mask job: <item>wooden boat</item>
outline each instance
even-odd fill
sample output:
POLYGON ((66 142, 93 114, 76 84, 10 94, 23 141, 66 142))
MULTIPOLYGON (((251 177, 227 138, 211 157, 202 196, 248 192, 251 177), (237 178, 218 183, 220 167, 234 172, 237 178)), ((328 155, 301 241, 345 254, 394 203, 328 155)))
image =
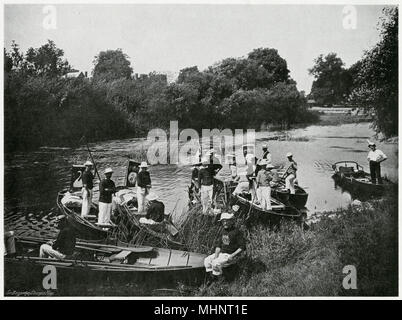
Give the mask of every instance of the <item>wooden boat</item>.
POLYGON ((239 212, 240 212, 239 216, 243 217, 248 225, 256 224, 259 223, 272 225, 276 225, 280 224, 283 220, 302 222, 303 216, 301 212, 296 208, 292 206, 287 206, 275 198, 271 197, 271 203, 272 209, 268 210, 262 209, 260 205, 255 202, 251 200, 251 194, 240 194, 238 195, 232 195, 233 199, 231 202, 232 205, 238 204, 240 208, 239 212))
MULTIPOLYGON (((68 221, 77 232, 79 238, 89 240, 104 240, 108 242, 118 239, 129 243, 142 244, 146 243, 157 246, 167 246, 175 248, 182 248, 184 245, 174 238, 179 232, 170 219, 162 226, 151 226, 139 222, 141 216, 136 213, 136 209, 130 208, 127 203, 116 203, 116 209, 119 214, 114 222, 116 226, 101 226, 97 225, 98 205, 94 203, 88 218, 81 218, 81 206, 70 206, 62 204, 62 199, 68 192, 79 197, 81 196, 82 181, 81 180, 82 173, 85 167, 80 165, 74 165, 72 169, 70 189, 59 192, 57 199, 57 205, 61 213, 65 215, 68 221)), ((135 186, 135 178, 133 178, 138 167, 139 163, 129 159, 125 180, 125 186, 118 186, 116 191, 129 190, 135 186)))
POLYGON ((282 202, 286 204, 289 204, 299 209, 300 209, 304 208, 307 202, 308 197, 308 193, 301 187, 297 185, 295 185, 295 194, 290 194, 289 190, 285 189, 285 185, 283 181, 281 181, 279 185, 276 187, 272 187, 271 189, 271 193, 272 197, 276 198, 282 202))
POLYGON ((392 189, 394 185, 391 181, 386 178, 383 178, 383 184, 372 184, 370 174, 364 171, 364 168, 354 161, 341 161, 333 164, 332 167, 334 171, 333 180, 334 178, 335 182, 347 190, 350 190, 355 193, 361 194, 365 196, 370 195, 381 195, 384 191, 392 189))
POLYGON ((63 198, 70 190, 64 190, 59 192, 56 200, 57 206, 61 214, 65 215, 69 224, 75 229, 80 238, 90 240, 99 240, 106 239, 110 232, 111 227, 104 227, 96 225, 97 213, 98 209, 96 204, 93 204, 93 208, 91 208, 91 219, 81 218, 81 207, 69 207, 61 202, 63 198))
POLYGON ((180 231, 171 220, 170 216, 164 223, 155 225, 149 225, 140 222, 140 218, 145 215, 139 215, 136 208, 130 208, 127 204, 123 203, 116 206, 119 213, 119 229, 124 228, 118 237, 119 240, 139 244, 146 243, 146 244, 179 249, 184 248, 184 244, 181 242, 180 231), (130 226, 135 232, 128 230, 130 226))
POLYGON ((100 244, 86 241, 77 241, 74 254, 61 260, 50 258, 39 258, 39 247, 51 239, 28 237, 16 237, 16 255, 4 257, 4 270, 7 275, 12 273, 13 277, 6 277, 11 283, 13 279, 18 279, 18 285, 27 285, 31 282, 39 282, 35 285, 42 285, 44 266, 52 266, 56 267, 58 283, 65 279, 64 286, 70 286, 70 290, 82 284, 76 279, 82 279, 83 283, 91 279, 97 282, 100 278, 106 281, 121 281, 126 284, 131 280, 140 281, 146 284, 152 277, 163 281, 168 280, 176 281, 184 278, 188 280, 193 279, 195 274, 203 275, 204 261, 206 255, 192 252, 144 246, 122 245, 117 246, 100 244))
POLYGON ((224 206, 230 205, 232 206, 237 204, 240 207, 239 216, 242 216, 247 224, 263 223, 264 224, 277 224, 284 220, 293 220, 302 221, 304 215, 298 209, 291 205, 286 205, 278 199, 274 197, 271 197, 272 210, 268 210, 262 209, 258 203, 251 201, 251 193, 245 193, 236 195, 232 194, 237 184, 231 180, 226 180, 220 177, 214 179, 214 185, 216 189, 216 202, 224 206))

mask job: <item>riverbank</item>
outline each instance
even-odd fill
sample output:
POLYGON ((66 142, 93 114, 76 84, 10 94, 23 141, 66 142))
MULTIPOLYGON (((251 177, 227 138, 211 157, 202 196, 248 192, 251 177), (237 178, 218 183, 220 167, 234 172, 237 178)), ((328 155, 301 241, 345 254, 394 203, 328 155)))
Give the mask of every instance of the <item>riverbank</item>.
POLYGON ((339 210, 325 216, 307 231, 291 225, 283 226, 281 232, 273 232, 260 227, 249 232, 246 260, 239 266, 239 273, 233 281, 218 281, 208 286, 205 284, 193 291, 190 295, 203 296, 393 296, 398 294, 398 208, 396 195, 385 199, 358 207, 339 210), (344 289, 342 283, 346 275, 342 271, 346 265, 356 266, 357 276, 357 289, 344 289))

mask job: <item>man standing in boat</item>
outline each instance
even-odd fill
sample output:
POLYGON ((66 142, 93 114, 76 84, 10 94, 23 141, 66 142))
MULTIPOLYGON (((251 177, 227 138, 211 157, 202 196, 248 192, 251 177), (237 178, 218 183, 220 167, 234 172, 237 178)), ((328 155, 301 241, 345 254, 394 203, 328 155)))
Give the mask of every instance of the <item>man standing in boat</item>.
POLYGON ((203 214, 208 214, 208 211, 212 203, 213 195, 213 170, 211 169, 210 158, 202 158, 202 167, 199 171, 198 176, 198 186, 200 191, 202 210, 203 214))
POLYGON ((92 203, 93 189, 93 183, 94 175, 93 175, 91 170, 93 165, 90 161, 86 161, 84 165, 85 165, 85 170, 82 175, 82 204, 81 217, 85 217, 89 215, 92 203))
POLYGON ((262 147, 263 154, 262 159, 266 159, 267 160, 267 164, 271 164, 272 163, 272 159, 271 154, 268 149, 268 147, 265 143, 262 147))
POLYGON ((235 227, 234 220, 234 214, 225 212, 221 214, 220 222, 221 221, 223 225, 223 231, 216 244, 215 252, 209 256, 205 258, 204 263, 205 268, 207 273, 211 272, 213 276, 217 277, 222 275, 223 271, 222 269, 226 266, 234 263, 241 252, 245 251, 246 247, 245 241, 244 237, 242 233, 239 229, 235 227))
POLYGON ((291 194, 295 194, 295 189, 294 185, 296 177, 297 165, 297 163, 293 160, 293 156, 290 152, 285 156, 287 156, 289 163, 289 165, 284 175, 285 181, 285 188, 289 190, 291 194))
POLYGON ((150 174, 147 170, 148 166, 146 162, 142 162, 140 165, 140 170, 137 177, 137 193, 138 209, 138 213, 142 214, 145 213, 145 201, 146 197, 149 193, 151 188, 151 181, 150 174))
POLYGON ((272 210, 271 201, 271 189, 270 185, 273 179, 273 177, 270 171, 273 167, 272 165, 268 163, 266 159, 262 159, 260 163, 262 169, 258 173, 256 181, 257 187, 257 196, 259 200, 261 208, 264 210, 272 210))
POLYGON ((381 150, 377 149, 376 148, 376 144, 372 142, 368 142, 368 147, 371 149, 368 154, 368 158, 370 170, 371 180, 373 184, 379 183, 377 184, 382 184, 381 172, 381 168, 380 166, 381 162, 387 160, 387 156, 381 150))
POLYGON ((55 242, 49 242, 40 246, 40 251, 39 256, 42 258, 47 258, 49 257, 57 259, 64 259, 68 256, 73 254, 75 249, 76 241, 76 237, 75 232, 69 225, 64 215, 63 215, 56 218, 57 227, 60 231, 55 242))
POLYGON ((100 182, 99 189, 100 194, 99 201, 99 208, 98 225, 111 225, 112 201, 112 195, 116 192, 116 188, 114 183, 111 179, 113 172, 112 168, 107 168, 104 173, 105 173, 105 178, 100 182))

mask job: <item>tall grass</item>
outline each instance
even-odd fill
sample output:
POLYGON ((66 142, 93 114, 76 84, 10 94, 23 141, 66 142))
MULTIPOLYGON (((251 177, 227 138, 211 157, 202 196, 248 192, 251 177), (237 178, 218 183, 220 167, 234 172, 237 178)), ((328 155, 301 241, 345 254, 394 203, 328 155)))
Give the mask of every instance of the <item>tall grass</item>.
MULTIPOLYGON (((247 234, 247 257, 240 263, 238 276, 232 281, 221 281, 210 286, 203 285, 192 292, 191 295, 212 296, 372 296, 390 296, 398 294, 398 258, 397 201, 395 197, 380 201, 374 202, 369 206, 339 210, 330 215, 334 218, 324 217, 306 231, 294 224, 288 224, 281 226, 280 230, 274 231, 260 226, 249 230, 247 234), (345 276, 342 271, 345 265, 355 265, 357 272, 357 289, 345 290, 342 285, 342 281, 345 276)), ((198 241, 203 232, 199 230, 195 233, 194 242, 198 241)))

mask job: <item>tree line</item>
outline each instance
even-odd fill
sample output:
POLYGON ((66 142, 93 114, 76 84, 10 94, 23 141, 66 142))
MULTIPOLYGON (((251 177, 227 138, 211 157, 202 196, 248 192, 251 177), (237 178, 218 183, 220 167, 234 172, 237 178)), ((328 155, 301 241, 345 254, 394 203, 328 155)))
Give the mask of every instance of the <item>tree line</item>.
POLYGON ((372 49, 365 51, 363 57, 349 68, 345 68, 343 60, 334 53, 330 53, 326 56, 321 55, 314 61, 314 65, 308 72, 315 77, 309 97, 313 99, 320 105, 343 105, 347 104, 365 108, 373 111, 374 115, 373 125, 377 133, 383 133, 386 137, 398 135, 398 7, 385 7, 383 11, 383 15, 378 25, 380 40, 372 49))
POLYGON ((295 81, 290 77, 286 62, 274 48, 257 48, 243 58, 228 58, 201 71, 195 66, 181 70, 176 81, 168 84, 166 75, 153 72, 144 77, 135 77, 129 57, 120 49, 102 51, 95 57, 92 78, 82 74, 77 77, 69 77, 73 68, 64 56, 64 52, 50 39, 47 43, 38 48, 29 48, 24 54, 14 41, 9 51, 4 49, 4 64, 5 84, 4 91, 5 147, 6 151, 31 149, 46 145, 65 145, 72 146, 78 143, 84 135, 88 141, 95 141, 145 135, 152 127, 168 128, 170 120, 178 120, 181 127, 199 130, 203 128, 258 128, 268 125, 278 125, 284 128, 288 128, 295 123, 316 121, 318 117, 307 110, 305 95, 297 90, 295 81))

